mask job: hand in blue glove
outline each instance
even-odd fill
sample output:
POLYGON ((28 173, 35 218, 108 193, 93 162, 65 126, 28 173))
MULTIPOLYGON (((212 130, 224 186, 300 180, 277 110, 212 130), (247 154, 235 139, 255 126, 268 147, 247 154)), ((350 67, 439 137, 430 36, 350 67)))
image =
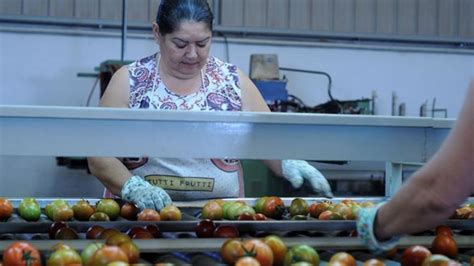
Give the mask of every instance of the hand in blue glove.
POLYGON ((139 176, 133 176, 129 178, 123 186, 121 193, 124 200, 135 203, 140 210, 147 209, 151 209, 160 210, 166 206, 171 204, 172 202, 170 197, 162 188, 152 185, 139 176))
POLYGON ((319 193, 327 197, 333 197, 329 184, 324 176, 315 168, 305 161, 299 160, 282 160, 282 169, 283 177, 291 183, 294 188, 300 188, 303 184, 305 179, 308 181, 311 187, 314 192, 319 193))

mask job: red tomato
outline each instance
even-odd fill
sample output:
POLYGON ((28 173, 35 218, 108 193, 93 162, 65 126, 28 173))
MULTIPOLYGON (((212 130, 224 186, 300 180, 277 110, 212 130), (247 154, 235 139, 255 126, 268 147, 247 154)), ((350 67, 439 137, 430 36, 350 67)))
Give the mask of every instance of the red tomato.
POLYGON ((213 234, 214 237, 225 238, 235 238, 240 236, 239 232, 234 226, 230 225, 219 225, 215 230, 213 234))
POLYGON ((155 238, 159 238, 161 235, 160 229, 155 225, 152 224, 144 226, 144 229, 148 230, 153 236, 155 238))
POLYGON ((239 215, 237 219, 238 220, 256 220, 256 216, 255 215, 251 213, 246 212, 244 213, 239 215))
POLYGON ((260 213, 259 213, 255 214, 256 221, 257 220, 267 220, 267 218, 264 214, 260 213))
POLYGON ((129 262, 127 255, 120 247, 114 246, 103 246, 103 247, 97 250, 92 256, 90 260, 90 265, 107 265, 107 264, 112 262, 117 261, 129 262))
POLYGON ((427 248, 423 246, 416 245, 408 248, 403 252, 401 260, 401 265, 404 266, 413 266, 422 265, 423 261, 428 257, 432 254, 431 253, 427 248))
POLYGON ((283 265, 286 252, 287 252, 287 247, 280 237, 276 235, 269 235, 264 238, 264 243, 268 245, 271 249, 273 254, 274 260, 274 264, 277 265, 283 265))
POLYGON ((127 202, 121 207, 120 216, 121 216, 126 219, 131 220, 137 220, 137 216, 139 212, 139 210, 134 204, 127 202))
POLYGON ((209 238, 213 237, 214 232, 216 228, 215 224, 209 219, 204 219, 206 220, 201 220, 197 225, 194 230, 198 238, 209 238))
POLYGON ((443 235, 451 237, 453 237, 453 233, 451 229, 448 226, 444 225, 439 225, 441 226, 437 226, 435 230, 437 236, 439 235, 443 235))
POLYGON ((356 262, 353 256, 350 254, 346 252, 338 252, 331 256, 329 263, 336 262, 337 262, 345 266, 356 266, 356 262))
POLYGON ((181 211, 175 206, 173 205, 169 205, 160 210, 160 219, 163 221, 179 221, 182 219, 182 215, 181 211))
POLYGON ((258 260, 254 258, 249 256, 246 256, 241 258, 236 261, 235 266, 259 266, 261 265, 258 260))
POLYGON ((160 221, 161 219, 159 212, 155 210, 151 209, 145 209, 139 213, 137 217, 137 220, 140 221, 160 221))
POLYGON ((269 266, 273 265, 273 253, 271 248, 266 244, 262 241, 258 239, 248 239, 243 242, 243 248, 246 253, 250 254, 256 258, 262 266, 269 266))
POLYGON ((82 265, 82 259, 81 257, 75 250, 71 249, 61 249, 52 253, 47 262, 47 266, 53 266, 72 265, 82 265))
POLYGON ((14 242, 4 250, 3 255, 3 262, 5 265, 26 266, 26 265, 33 266, 41 266, 41 261, 40 254, 36 248, 30 244, 26 242, 14 242))
POLYGON ((433 254, 440 254, 453 258, 457 256, 458 252, 457 244, 453 238, 449 236, 443 235, 439 235, 434 238, 434 239, 431 246, 431 251, 432 249, 433 254))
POLYGON ((13 212, 13 206, 10 201, 4 198, 0 198, 0 221, 6 220, 11 217, 11 216, 13 212))
POLYGON ((97 239, 101 236, 99 235, 106 229, 103 227, 98 225, 94 225, 90 227, 89 228, 86 232, 86 239, 97 239))
POLYGON ((242 243, 240 240, 234 239, 230 239, 226 241, 225 241, 221 247, 220 252, 220 254, 225 263, 232 265, 240 258, 244 255, 244 251, 242 247, 242 243))
POLYGON ((267 217, 269 217, 275 219, 280 219, 285 211, 285 207, 284 203, 281 199, 281 198, 274 196, 270 197, 268 197, 265 201, 263 205, 262 213, 267 217))

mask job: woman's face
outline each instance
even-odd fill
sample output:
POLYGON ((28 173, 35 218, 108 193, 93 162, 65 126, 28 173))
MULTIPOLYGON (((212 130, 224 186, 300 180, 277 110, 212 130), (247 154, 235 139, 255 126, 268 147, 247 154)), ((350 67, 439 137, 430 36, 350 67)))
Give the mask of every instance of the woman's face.
POLYGON ((158 28, 154 26, 157 40, 160 47, 161 57, 161 64, 165 64, 167 70, 172 72, 172 74, 179 78, 190 78, 199 74, 201 69, 206 65, 211 45, 211 41, 212 33, 205 23, 201 22, 192 22, 186 21, 180 23, 179 27, 173 32, 163 36, 158 32, 158 28))

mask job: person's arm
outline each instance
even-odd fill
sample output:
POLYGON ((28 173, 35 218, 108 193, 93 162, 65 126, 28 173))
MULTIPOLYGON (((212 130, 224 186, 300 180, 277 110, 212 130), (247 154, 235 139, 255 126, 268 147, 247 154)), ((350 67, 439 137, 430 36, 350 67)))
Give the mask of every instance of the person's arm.
MULTIPOLYGON (((305 161, 299 160, 261 160, 276 175, 284 178, 289 181, 294 188, 300 188, 303 184, 304 180, 307 180, 313 191, 317 193, 320 193, 328 197, 332 197, 331 189, 325 177, 315 168, 305 161)), ((271 111, 257 88, 247 75, 245 75, 240 69, 238 70, 242 94, 242 111, 267 112, 271 111)))
POLYGON ((474 80, 472 80, 462 109, 454 127, 436 154, 408 180, 406 184, 384 205, 379 209, 374 226, 375 235, 380 240, 385 240, 393 236, 407 233, 411 233, 436 226, 453 214, 456 208, 466 200, 474 191, 474 80))
MULTIPOLYGON (((132 175, 121 161, 114 157, 87 157, 90 172, 99 179, 109 191, 116 195, 121 196, 121 190, 124 184, 132 175)), ((128 108, 129 90, 128 71, 126 67, 122 67, 114 74, 105 91, 101 99, 99 106, 104 107, 128 108)))

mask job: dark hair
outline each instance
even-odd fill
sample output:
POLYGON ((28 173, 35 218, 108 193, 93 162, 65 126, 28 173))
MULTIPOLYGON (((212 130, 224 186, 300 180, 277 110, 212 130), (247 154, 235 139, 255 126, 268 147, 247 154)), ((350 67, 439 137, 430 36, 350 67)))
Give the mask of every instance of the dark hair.
POLYGON ((160 33, 163 35, 174 32, 181 22, 185 21, 204 22, 212 32, 213 26, 213 15, 208 3, 207 0, 162 0, 158 10, 156 18, 156 23, 158 24, 160 33))

